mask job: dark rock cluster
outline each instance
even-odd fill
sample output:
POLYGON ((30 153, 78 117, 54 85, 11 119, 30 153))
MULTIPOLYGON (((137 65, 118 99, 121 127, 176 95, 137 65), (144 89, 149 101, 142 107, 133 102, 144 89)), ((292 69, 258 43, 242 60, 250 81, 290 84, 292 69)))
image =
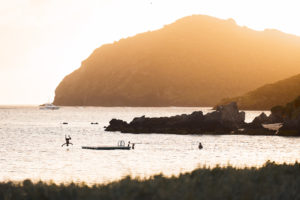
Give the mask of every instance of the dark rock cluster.
POLYGON ((255 118, 251 124, 249 124, 249 126, 258 127, 262 125, 260 124, 271 124, 280 123, 283 125, 279 129, 277 133, 278 135, 285 136, 300 136, 300 95, 299 97, 294 100, 294 101, 290 102, 284 106, 276 106, 271 109, 271 113, 270 116, 267 116, 263 113, 259 116, 255 118))
POLYGON ((284 107, 280 106, 278 106, 272 109, 276 109, 278 116, 280 116, 283 122, 283 126, 279 129, 278 135, 289 136, 300 136, 300 96, 293 101, 289 103, 284 107))
POLYGON ((266 116, 264 113, 254 119, 252 123, 245 123, 245 112, 240 112, 235 102, 226 105, 218 106, 215 111, 204 115, 202 111, 196 111, 189 115, 186 114, 169 117, 149 118, 144 116, 135 118, 129 123, 122 120, 114 119, 111 120, 109 126, 104 130, 109 131, 119 131, 125 133, 160 133, 183 134, 238 134, 261 135, 274 135, 276 131, 269 130, 263 127, 261 124, 273 122, 272 120, 276 121, 274 116, 266 116))

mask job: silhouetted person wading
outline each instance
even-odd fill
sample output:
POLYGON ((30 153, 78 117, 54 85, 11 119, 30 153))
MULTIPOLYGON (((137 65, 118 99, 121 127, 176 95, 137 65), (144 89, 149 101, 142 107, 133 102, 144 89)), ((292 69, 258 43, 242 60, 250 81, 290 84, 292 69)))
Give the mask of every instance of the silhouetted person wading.
POLYGON ((200 141, 198 147, 199 149, 203 149, 203 147, 200 141))

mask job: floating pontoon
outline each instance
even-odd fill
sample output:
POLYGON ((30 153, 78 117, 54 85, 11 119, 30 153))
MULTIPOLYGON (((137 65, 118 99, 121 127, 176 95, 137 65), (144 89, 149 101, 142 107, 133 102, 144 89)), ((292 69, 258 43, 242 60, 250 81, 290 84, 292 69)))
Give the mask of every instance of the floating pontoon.
POLYGON ((118 146, 93 146, 95 147, 89 146, 82 146, 82 149, 98 150, 127 150, 134 149, 134 143, 132 147, 131 148, 130 143, 129 141, 128 146, 125 146, 125 142, 122 140, 118 142, 118 146))

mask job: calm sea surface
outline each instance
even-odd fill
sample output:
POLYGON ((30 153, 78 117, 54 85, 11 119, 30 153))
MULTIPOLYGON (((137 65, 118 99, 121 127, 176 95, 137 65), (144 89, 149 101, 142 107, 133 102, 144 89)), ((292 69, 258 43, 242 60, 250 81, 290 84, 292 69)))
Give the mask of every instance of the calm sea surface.
MULTIPOLYGON (((36 181, 40 180, 47 181, 52 180, 57 183, 70 181, 92 183, 102 183, 119 179, 127 175, 147 177, 161 172, 166 175, 178 174, 182 172, 190 171, 199 166, 213 166, 217 164, 224 165, 230 164, 238 167, 249 166, 258 166, 269 160, 279 162, 294 162, 300 158, 300 138, 269 136, 244 136, 228 135, 224 136, 186 135, 140 134, 126 134, 105 132, 103 127, 108 125, 110 119, 117 118, 129 121, 135 117, 145 115, 150 117, 159 116, 169 116, 201 110, 205 113, 212 111, 208 108, 181 108, 177 107, 157 108, 139 108, 63 107, 58 110, 40 110, 36 107, 1 107, 0 112, 0 181, 14 180, 18 181, 28 178, 36 181), (117 145, 118 140, 137 142, 135 150, 126 151, 122 150, 106 151, 84 150, 81 146, 117 145), (60 147, 64 142, 65 135, 71 135, 73 146, 68 147, 60 147), (198 150, 197 145, 201 140, 204 150, 198 150), (90 122, 98 122, 98 125, 91 125, 90 122), (68 122, 68 125, 63 125, 62 122, 68 122)), ((250 121, 262 112, 250 111, 246 113, 246 121, 250 121)))

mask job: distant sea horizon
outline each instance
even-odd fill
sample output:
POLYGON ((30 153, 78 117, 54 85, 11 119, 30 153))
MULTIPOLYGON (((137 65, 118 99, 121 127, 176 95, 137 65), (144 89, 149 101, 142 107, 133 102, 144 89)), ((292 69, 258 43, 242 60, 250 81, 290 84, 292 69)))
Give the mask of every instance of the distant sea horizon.
MULTIPOLYGON (((189 108, 193 109, 193 108, 197 109, 202 108, 214 110, 213 108, 215 107, 211 106, 69 106, 63 105, 65 106, 58 106, 61 108, 65 107, 66 108, 77 108, 75 107, 84 108, 189 108)), ((22 108, 29 108, 38 107, 43 104, 0 104, 0 109, 5 109, 22 108)), ((269 110, 254 110, 256 109, 250 110, 246 110, 240 109, 240 111, 252 111, 254 112, 259 111, 267 113, 271 111, 269 110)))

